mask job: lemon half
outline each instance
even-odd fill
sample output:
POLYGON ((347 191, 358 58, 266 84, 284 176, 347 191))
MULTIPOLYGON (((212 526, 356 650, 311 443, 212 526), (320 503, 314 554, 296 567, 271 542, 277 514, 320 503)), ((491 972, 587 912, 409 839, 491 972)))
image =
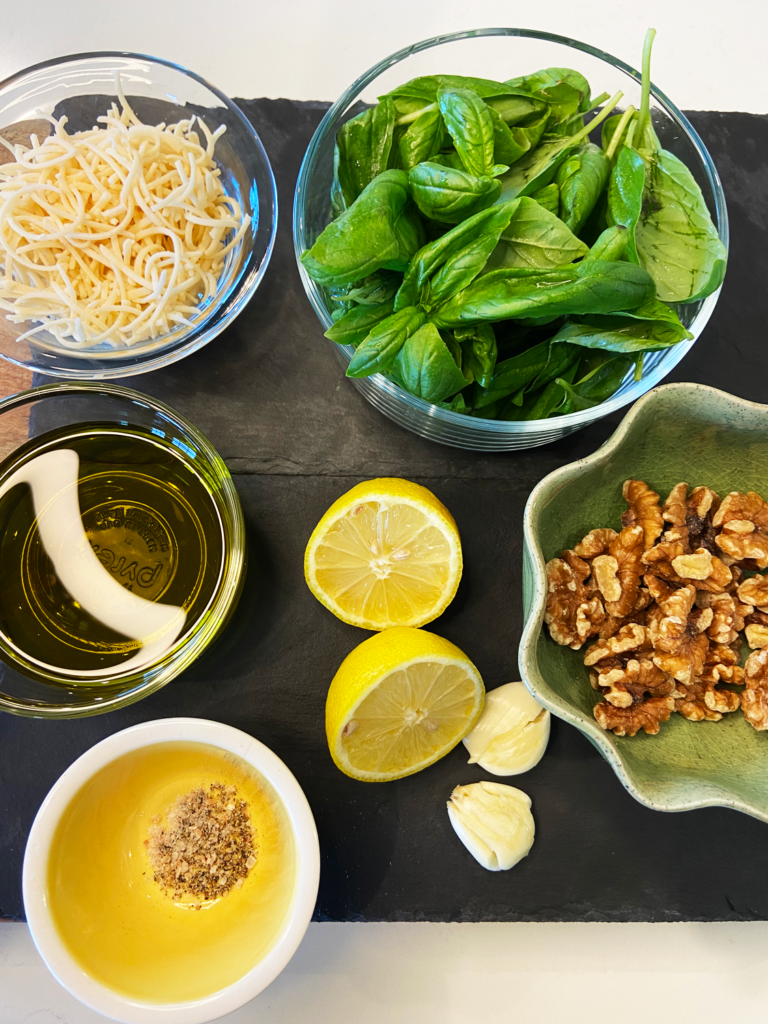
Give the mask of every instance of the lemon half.
POLYGON ((305 556, 305 579, 315 597, 344 622, 376 631, 396 626, 421 626, 440 616, 455 595, 462 574, 462 552, 458 530, 451 514, 427 488, 399 478, 381 478, 357 485, 337 500, 323 516, 309 539, 305 556))
POLYGON ((382 632, 359 644, 344 661, 330 685, 326 706, 326 731, 330 751, 336 765, 346 774, 361 781, 389 781, 420 771, 449 752, 475 724, 482 710, 485 691, 479 672, 465 654, 452 643, 426 631, 408 627, 397 627, 382 632))

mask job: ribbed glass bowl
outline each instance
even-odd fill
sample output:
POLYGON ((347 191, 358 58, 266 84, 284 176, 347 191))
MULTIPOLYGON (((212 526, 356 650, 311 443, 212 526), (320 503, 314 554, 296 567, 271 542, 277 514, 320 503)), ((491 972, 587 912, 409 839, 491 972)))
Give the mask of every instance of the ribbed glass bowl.
POLYGON ((0 401, 0 467, 38 437, 45 443, 53 431, 90 425, 134 432, 145 440, 161 439, 194 462, 195 474, 211 500, 220 530, 221 561, 216 583, 202 612, 163 655, 145 666, 87 681, 83 676, 74 681, 71 674, 58 673, 49 666, 32 665, 0 632, 0 710, 28 717, 57 718, 84 717, 115 710, 152 694, 174 678, 202 654, 227 623, 239 600, 244 580, 246 557, 245 527, 238 494, 229 471, 210 441, 192 424, 160 401, 138 392, 112 384, 58 382, 26 391, 0 401))
MULTIPOLYGON (((294 246, 304 287, 324 331, 331 327, 331 304, 327 291, 310 278, 299 261, 332 218, 330 192, 333 174, 334 140, 341 125, 393 88, 417 76, 442 73, 480 76, 501 81, 547 67, 572 67, 586 76, 594 93, 623 91, 624 95, 618 109, 640 105, 640 73, 622 61, 589 45, 560 36, 526 29, 488 28, 440 36, 417 43, 386 58, 355 81, 329 109, 310 142, 299 174, 294 203, 294 246)), ((504 451, 543 445, 575 431, 636 400, 661 381, 688 352, 710 318, 718 298, 719 290, 701 301, 678 307, 678 313, 694 339, 646 356, 642 378, 636 382, 630 372, 615 396, 594 408, 546 420, 526 421, 493 421, 451 412, 408 394, 380 374, 352 380, 355 387, 385 416, 427 439, 460 448, 504 451)), ((651 87, 651 117, 662 145, 687 164, 700 186, 723 243, 728 247, 728 225, 725 198, 713 161, 689 120, 661 91, 651 87)), ((352 347, 330 343, 345 370, 353 353, 352 347)))
MULTIPOLYGON (((200 306, 190 330, 187 326, 127 348, 113 349, 104 344, 88 349, 67 349, 46 331, 18 341, 34 323, 13 324, 0 312, 0 358, 55 378, 100 380, 128 376, 166 366, 201 348, 222 332, 241 311, 257 289, 271 257, 277 222, 277 192, 269 161, 255 129, 236 104, 196 74, 170 62, 131 53, 103 52, 61 57, 27 69, 0 83, 0 136, 29 146, 29 131, 46 132, 40 115, 68 116, 67 131, 91 129, 117 98, 114 75, 119 74, 123 91, 139 117, 147 124, 172 124, 195 114, 203 118, 211 131, 224 124, 227 129, 216 143, 215 154, 225 191, 239 202, 249 227, 236 247, 227 255, 215 296, 200 306)), ((4 146, 1 159, 11 158, 4 146)))

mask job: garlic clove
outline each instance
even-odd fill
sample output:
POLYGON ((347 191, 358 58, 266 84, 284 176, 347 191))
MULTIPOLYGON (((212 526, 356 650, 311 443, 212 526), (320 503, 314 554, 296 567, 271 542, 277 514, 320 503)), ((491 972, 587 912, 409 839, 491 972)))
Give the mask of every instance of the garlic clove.
POLYGON ((462 843, 481 865, 491 871, 508 870, 528 854, 534 842, 535 826, 531 810, 531 800, 525 793, 511 786, 489 781, 455 787, 447 804, 448 813, 452 825, 462 843))
POLYGON ((537 702, 522 682, 512 682, 487 692, 483 711, 477 723, 463 741, 470 755, 469 764, 476 763, 491 774, 505 776, 523 773, 536 765, 545 752, 550 734, 550 713, 537 702))

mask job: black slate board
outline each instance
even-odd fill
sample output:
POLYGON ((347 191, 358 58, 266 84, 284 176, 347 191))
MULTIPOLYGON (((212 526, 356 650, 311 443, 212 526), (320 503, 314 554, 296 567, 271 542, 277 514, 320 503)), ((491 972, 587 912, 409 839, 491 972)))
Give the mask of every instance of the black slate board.
MULTIPOLYGON (((345 380, 304 295, 294 261, 290 226, 294 184, 306 146, 326 107, 322 104, 258 100, 241 103, 262 136, 279 184, 280 227, 272 264, 255 299, 230 329, 201 352, 167 369, 127 382, 170 403, 208 434, 234 473, 250 534, 250 568, 242 603, 223 639, 184 675, 153 696, 121 712, 81 721, 52 722, 0 717, 0 915, 22 917, 21 868, 25 839, 38 806, 59 774, 93 743, 138 721, 178 715, 212 718, 240 727, 271 746, 296 774, 315 812, 322 848, 322 875, 316 917, 321 920, 596 920, 619 921, 768 919, 768 828, 752 818, 719 808, 669 815, 645 809, 625 792, 609 766, 576 729, 554 720, 548 755, 518 783, 532 796, 538 834, 532 854, 509 873, 490 874, 478 866, 453 834, 444 806, 453 786, 485 777, 460 747, 426 772, 388 785, 364 785, 345 778, 331 763, 324 739, 323 712, 326 688, 341 660, 367 634, 338 621, 312 598, 303 582, 302 549, 319 516, 337 496, 364 477, 404 475, 431 487, 456 516, 465 547, 465 575, 454 603, 431 628, 452 640, 474 658, 489 688, 519 677, 516 658, 521 629, 521 517, 533 485, 551 470, 594 451, 615 429, 618 414, 547 448, 506 455, 473 454, 430 444, 395 426, 372 409, 345 380)), ((722 298, 703 336, 670 379, 707 383, 755 401, 768 402, 768 293, 768 118, 738 113, 695 113, 690 116, 713 156, 727 193, 732 231, 731 259, 722 298)))

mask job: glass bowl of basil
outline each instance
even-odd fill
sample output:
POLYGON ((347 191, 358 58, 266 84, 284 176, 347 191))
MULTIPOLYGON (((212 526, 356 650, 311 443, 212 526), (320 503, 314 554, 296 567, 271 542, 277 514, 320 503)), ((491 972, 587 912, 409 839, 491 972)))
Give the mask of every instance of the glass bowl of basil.
POLYGON ((649 81, 653 29, 645 37, 641 72, 587 44, 533 30, 496 28, 456 33, 419 42, 385 59, 353 83, 325 115, 308 148, 296 187, 293 240, 305 291, 347 375, 366 399, 398 424, 436 442, 475 450, 510 450, 546 444, 629 404, 660 382, 685 355, 709 320, 720 292, 727 262, 728 226, 724 194, 713 161, 688 119, 649 81))

